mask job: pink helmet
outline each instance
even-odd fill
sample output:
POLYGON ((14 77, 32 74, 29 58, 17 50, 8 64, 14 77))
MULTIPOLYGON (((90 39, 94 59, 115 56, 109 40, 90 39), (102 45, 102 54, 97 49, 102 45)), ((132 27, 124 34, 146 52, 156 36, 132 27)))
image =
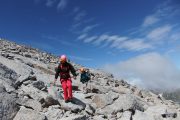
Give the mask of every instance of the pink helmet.
POLYGON ((61 55, 60 57, 60 61, 64 61, 63 62, 67 61, 67 59, 66 55, 61 55))

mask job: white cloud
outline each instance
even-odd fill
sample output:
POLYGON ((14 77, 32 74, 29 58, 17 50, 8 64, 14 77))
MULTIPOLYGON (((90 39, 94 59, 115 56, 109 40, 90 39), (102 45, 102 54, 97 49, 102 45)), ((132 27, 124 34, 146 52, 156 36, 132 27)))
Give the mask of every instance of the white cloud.
POLYGON ((144 21, 142 26, 145 27, 147 27, 154 24, 158 22, 160 20, 154 15, 149 15, 151 16, 147 16, 144 21))
POLYGON ((111 38, 110 36, 110 40, 114 40, 111 45, 110 47, 115 48, 116 48, 121 45, 122 42, 128 39, 128 37, 121 37, 117 36, 116 38, 116 36, 112 36, 111 38))
POLYGON ((85 35, 84 34, 80 36, 79 35, 78 39, 82 38, 82 40, 86 43, 91 43, 96 46, 103 47, 109 47, 113 48, 122 49, 130 51, 138 51, 147 49, 151 49, 153 48, 151 44, 150 43, 146 43, 142 40, 144 39, 130 39, 127 37, 123 37, 116 35, 111 35, 103 34, 99 36, 92 36, 88 37, 86 36, 85 40, 84 37, 85 35))
POLYGON ((143 22, 142 26, 144 27, 148 27, 162 21, 163 22, 166 20, 164 19, 168 19, 173 17, 174 15, 179 14, 179 10, 180 11, 178 4, 177 6, 175 5, 173 5, 171 4, 172 0, 167 0, 158 6, 153 14, 146 16, 143 22))
POLYGON ((99 45, 103 42, 107 40, 109 37, 109 35, 104 34, 100 36, 99 37, 96 41, 95 40, 93 44, 95 45, 99 45))
POLYGON ((179 33, 175 33, 170 36, 170 39, 173 41, 180 41, 180 31, 179 33))
POLYGON ((85 39, 84 40, 85 43, 88 43, 93 41, 97 39, 97 36, 92 36, 90 37, 89 37, 85 39))
POLYGON ((123 43, 118 46, 115 46, 120 49, 125 49, 131 51, 138 51, 148 49, 152 49, 153 47, 151 44, 147 43, 146 43, 141 39, 133 39, 129 40, 122 42, 123 43))
POLYGON ((180 80, 180 72, 172 62, 167 58, 157 53, 147 53, 128 60, 126 61, 122 61, 116 64, 108 64, 104 66, 104 69, 109 72, 113 73, 115 76, 119 78, 120 77, 125 79, 132 83, 144 88, 154 89, 168 89, 180 87, 179 85, 180 83, 179 78, 180 80))
POLYGON ((85 33, 90 31, 99 25, 97 24, 93 25, 86 26, 83 30, 84 33, 85 31, 85 33))
POLYGON ((75 22, 72 26, 72 29, 76 29, 82 25, 82 23, 80 22, 76 23, 75 22))
POLYGON ((172 26, 168 25, 167 25, 153 29, 148 35, 147 33, 147 38, 151 40, 161 40, 165 37, 171 32, 172 26))
POLYGON ((62 10, 66 8, 68 1, 69 0, 60 0, 57 6, 58 11, 59 10, 62 10))
POLYGON ((86 33, 81 35, 76 39, 81 40, 87 37, 87 34, 86 33))

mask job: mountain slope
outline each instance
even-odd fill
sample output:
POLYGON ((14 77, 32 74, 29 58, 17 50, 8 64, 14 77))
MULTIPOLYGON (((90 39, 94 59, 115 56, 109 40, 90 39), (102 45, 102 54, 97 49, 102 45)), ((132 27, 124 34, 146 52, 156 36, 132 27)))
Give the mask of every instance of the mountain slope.
MULTIPOLYGON (((161 96, 156 95, 149 91, 142 90, 136 87, 129 84, 123 80, 117 80, 113 78, 112 74, 106 73, 102 71, 89 68, 90 72, 93 76, 87 88, 87 93, 82 92, 82 82, 81 84, 78 76, 76 80, 72 79, 73 89, 73 94, 74 98, 72 103, 65 103, 62 97, 63 93, 60 82, 57 82, 56 86, 51 86, 50 83, 54 80, 54 76, 55 72, 54 69, 58 64, 58 58, 52 55, 33 48, 21 45, 5 40, 0 39, 0 44, 0 112, 0 119, 5 120, 12 120, 10 119, 19 120, 59 120, 57 119, 66 120, 102 120, 106 119, 115 120, 180 120, 180 106, 172 101, 166 100, 161 96)), ((78 69, 82 66, 72 63, 78 73, 78 69)))

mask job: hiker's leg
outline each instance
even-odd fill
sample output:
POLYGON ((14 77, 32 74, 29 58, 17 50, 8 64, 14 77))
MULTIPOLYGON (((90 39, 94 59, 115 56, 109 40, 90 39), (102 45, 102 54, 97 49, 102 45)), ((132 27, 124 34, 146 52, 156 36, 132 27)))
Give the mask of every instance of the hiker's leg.
POLYGON ((67 86, 67 81, 65 80, 61 82, 64 93, 64 100, 67 100, 68 99, 67 86))
POLYGON ((71 79, 68 79, 67 81, 68 93, 68 98, 71 99, 72 97, 72 83, 71 79))

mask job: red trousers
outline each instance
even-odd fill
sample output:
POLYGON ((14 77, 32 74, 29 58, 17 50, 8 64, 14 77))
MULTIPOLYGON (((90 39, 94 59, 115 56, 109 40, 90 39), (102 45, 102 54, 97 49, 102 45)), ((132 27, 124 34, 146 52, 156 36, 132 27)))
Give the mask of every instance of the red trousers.
POLYGON ((64 93, 64 100, 67 100, 72 98, 72 83, 70 82, 72 82, 70 78, 68 79, 62 79, 60 80, 61 82, 64 93))

